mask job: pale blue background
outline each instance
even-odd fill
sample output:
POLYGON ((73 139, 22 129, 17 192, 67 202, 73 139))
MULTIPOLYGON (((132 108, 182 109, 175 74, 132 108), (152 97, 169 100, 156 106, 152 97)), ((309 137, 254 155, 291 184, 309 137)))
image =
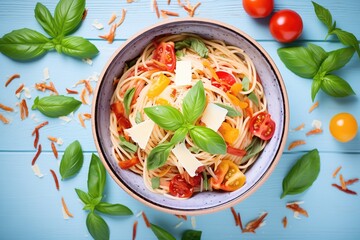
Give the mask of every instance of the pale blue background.
MULTIPOLYGON (((291 151, 285 151, 277 167, 269 179, 257 192, 234 208, 241 213, 244 224, 255 218, 263 211, 267 211, 266 225, 257 230, 256 234, 242 234, 235 224, 229 209, 212 214, 196 216, 196 229, 203 231, 203 239, 360 239, 360 201, 359 197, 345 194, 333 188, 331 184, 339 181, 331 177, 332 173, 338 166, 342 166, 341 172, 345 178, 360 177, 360 135, 347 144, 336 142, 330 135, 328 125, 330 118, 335 114, 342 111, 351 112, 360 123, 360 104, 357 96, 335 100, 320 92, 317 97, 321 105, 309 115, 308 110, 312 103, 310 97, 311 81, 299 78, 286 69, 276 54, 276 50, 283 45, 274 41, 267 28, 269 18, 258 20, 250 18, 244 11, 240 0, 234 1, 203 0, 201 5, 196 12, 197 17, 219 20, 239 28, 255 38, 269 53, 276 63, 284 79, 288 92, 291 112, 290 128, 294 128, 302 123, 306 124, 305 131, 289 132, 287 145, 294 140, 305 139, 308 143, 291 151), (321 171, 319 177, 310 189, 301 194, 280 199, 282 179, 293 164, 303 153, 314 148, 319 148, 321 159, 321 171), (303 207, 310 213, 308 218, 295 219, 292 212, 285 208, 286 202, 295 201, 304 201, 303 207), (305 132, 311 129, 311 124, 315 118, 323 123, 324 134, 306 137, 305 132), (288 219, 288 226, 285 230, 280 222, 285 215, 288 219)), ((13 120, 9 125, 0 124, 0 239, 91 239, 85 226, 86 213, 82 209, 82 204, 74 192, 74 188, 86 189, 87 172, 91 153, 96 151, 93 141, 90 122, 86 121, 87 129, 81 128, 76 116, 68 125, 57 119, 48 119, 37 111, 30 111, 30 116, 34 114, 41 121, 49 120, 50 124, 40 130, 40 142, 43 147, 43 152, 37 162, 45 176, 41 179, 37 178, 31 170, 31 161, 35 153, 31 133, 37 123, 30 118, 21 122, 18 110, 13 113, 6 113, 0 109, 0 113, 13 120), (74 140, 79 140, 85 153, 85 161, 81 172, 75 177, 69 180, 60 182, 60 192, 56 191, 49 169, 54 169, 58 174, 58 163, 51 152, 50 143, 46 138, 50 135, 64 139, 64 146, 58 147, 61 157, 66 146, 74 140), (61 210, 61 197, 64 197, 74 218, 64 221, 61 210)), ((32 89, 32 99, 27 101, 29 108, 36 96, 47 95, 33 89, 33 85, 43 79, 43 69, 48 66, 51 79, 61 94, 66 94, 65 87, 70 88, 79 80, 100 72, 112 54, 128 37, 144 28, 160 21, 150 7, 150 0, 139 0, 131 4, 117 0, 87 0, 88 16, 79 29, 73 34, 85 37, 93 42, 100 50, 100 54, 95 58, 92 66, 72 58, 52 52, 38 60, 25 63, 16 62, 0 54, 0 103, 14 107, 19 100, 13 94, 21 82, 32 89), (120 16, 122 7, 128 10, 125 21, 117 31, 116 39, 113 45, 99 39, 98 35, 108 33, 107 21, 114 11, 120 16), (14 73, 19 73, 22 78, 14 80, 6 89, 3 83, 14 73), (106 29, 100 31, 95 29, 91 25, 95 19, 104 24, 106 29)), ((175 226, 182 220, 174 216, 153 210, 146 207, 129 196, 107 177, 106 201, 125 204, 133 210, 134 216, 126 217, 104 217, 109 225, 112 239, 131 239, 133 221, 139 221, 137 239, 156 239, 150 229, 146 228, 141 217, 136 216, 141 211, 145 211, 151 222, 163 227, 179 238, 184 230, 192 228, 190 218, 175 230, 175 226)), ((286 8, 294 9, 302 16, 304 23, 304 31, 297 44, 316 43, 328 50, 339 48, 341 44, 333 38, 324 41, 327 30, 317 19, 310 1, 275 0, 275 11, 286 8)), ((0 0, 0 37, 12 30, 27 27, 43 32, 33 13, 36 1, 24 0, 18 1, 0 0)), ((330 9, 339 27, 353 33, 360 39, 360 1, 318 0, 317 2, 330 9)), ((358 56, 354 55, 350 63, 337 73, 348 81, 357 93, 360 93, 360 64, 358 56)), ((179 12, 181 17, 187 17, 186 12, 178 6, 175 0, 168 6, 166 0, 158 0, 159 8, 179 12)), ((53 0, 45 0, 41 2, 53 12, 57 1, 53 0)), ((82 106, 77 113, 90 112, 90 106, 82 106)), ((360 192, 360 184, 354 184, 351 189, 360 192)))

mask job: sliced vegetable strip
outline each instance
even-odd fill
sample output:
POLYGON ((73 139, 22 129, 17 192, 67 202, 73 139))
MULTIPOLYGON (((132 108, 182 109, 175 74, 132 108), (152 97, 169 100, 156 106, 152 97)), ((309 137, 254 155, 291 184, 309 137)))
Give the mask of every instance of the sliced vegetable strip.
POLYGON ((61 200, 63 208, 66 214, 70 217, 74 217, 69 211, 68 207, 67 206, 63 197, 62 198, 61 200))
POLYGON ((42 150, 42 148, 41 144, 39 144, 38 149, 33 159, 31 164, 34 165, 40 154, 42 150))
POLYGON ((57 160, 58 158, 58 152, 55 145, 53 141, 51 143, 51 147, 54 155, 57 160))
POLYGON ((138 221, 135 221, 133 225, 132 238, 132 240, 135 240, 136 238, 137 233, 137 229, 138 221))
POLYGON ((19 78, 20 78, 20 74, 13 74, 13 75, 9 77, 5 84, 5 87, 7 87, 14 79, 19 78))
POLYGON ((290 203, 286 204, 286 208, 290 209, 296 213, 301 214, 307 217, 309 216, 306 210, 300 207, 298 203, 294 202, 292 203, 290 203))
POLYGON ((340 185, 333 183, 332 186, 340 190, 341 191, 345 192, 345 193, 353 195, 357 195, 357 192, 353 191, 349 189, 344 189, 346 190, 342 189, 342 187, 340 185))
POLYGON ((12 108, 7 106, 0 103, 0 108, 4 110, 5 111, 12 112, 15 110, 12 108))
POLYGON ((49 124, 49 123, 50 122, 46 121, 44 122, 43 122, 36 126, 32 133, 32 137, 34 135, 36 131, 45 126, 49 124))
POLYGON ((342 167, 340 166, 336 168, 332 175, 333 178, 335 178, 340 170, 341 170, 342 167))
POLYGON ((0 115, 0 121, 1 121, 5 124, 11 123, 10 122, 6 117, 1 114, 0 115))
POLYGON ((288 149, 289 151, 298 146, 306 144, 307 143, 303 140, 298 140, 291 142, 289 146, 288 145, 288 149))
POLYGON ((56 173, 55 174, 54 170, 50 169, 50 171, 53 177, 55 184, 57 190, 59 191, 60 188, 58 179, 56 173))

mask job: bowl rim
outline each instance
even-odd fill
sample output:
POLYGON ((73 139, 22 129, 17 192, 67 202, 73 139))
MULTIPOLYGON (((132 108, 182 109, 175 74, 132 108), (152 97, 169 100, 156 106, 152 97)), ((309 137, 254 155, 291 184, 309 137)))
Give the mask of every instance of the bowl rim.
POLYGON ((130 37, 123 43, 121 44, 108 60, 104 66, 99 78, 93 97, 91 110, 92 116, 91 122, 93 136, 97 152, 105 168, 115 182, 128 194, 143 204, 152 208, 169 214, 186 215, 196 215, 213 213, 219 211, 229 208, 243 201, 259 189, 259 187, 263 185, 272 173, 280 160, 285 147, 289 129, 289 119, 290 115, 289 110, 289 104, 288 97, 284 82, 279 70, 273 60, 264 48, 253 38, 238 28, 226 23, 216 20, 204 18, 192 17, 184 17, 184 18, 165 20, 149 26, 139 31, 130 37), (117 55, 121 52, 124 47, 145 32, 163 25, 172 24, 182 22, 188 22, 214 24, 228 29, 242 36, 256 48, 258 49, 265 58, 277 78, 278 83, 282 94, 284 111, 284 128, 280 139, 280 143, 275 155, 270 165, 258 180, 246 191, 240 196, 234 199, 214 207, 204 208, 197 210, 184 210, 169 208, 165 206, 161 206, 136 194, 123 183, 118 178, 116 174, 109 165, 108 161, 106 160, 99 142, 98 139, 99 137, 97 133, 96 126, 95 110, 97 105, 99 89, 109 66, 117 55))

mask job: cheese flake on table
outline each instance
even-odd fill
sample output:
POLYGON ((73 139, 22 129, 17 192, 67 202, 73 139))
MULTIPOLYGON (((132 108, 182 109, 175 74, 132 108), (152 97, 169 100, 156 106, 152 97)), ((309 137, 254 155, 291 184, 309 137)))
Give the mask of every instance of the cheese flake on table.
POLYGON ((190 85, 192 80, 191 61, 177 61, 176 64, 176 68, 175 73, 176 71, 175 80, 175 85, 180 86, 186 85, 190 85))
POLYGON ((190 176, 193 177, 196 175, 196 171, 200 166, 204 166, 203 165, 200 161, 199 162, 196 158, 190 151, 186 148, 185 143, 179 143, 181 144, 177 144, 172 150, 172 151, 179 162, 185 169, 190 176))
POLYGON ((138 144, 141 149, 145 149, 148 142, 151 134, 155 125, 155 123, 150 119, 149 119, 137 124, 132 126, 131 128, 123 130, 132 138, 133 142, 134 141, 138 144))
POLYGON ((219 106, 213 103, 209 103, 206 108, 201 119, 202 122, 205 123, 207 127, 217 132, 223 121, 224 121, 228 111, 226 109, 219 106))

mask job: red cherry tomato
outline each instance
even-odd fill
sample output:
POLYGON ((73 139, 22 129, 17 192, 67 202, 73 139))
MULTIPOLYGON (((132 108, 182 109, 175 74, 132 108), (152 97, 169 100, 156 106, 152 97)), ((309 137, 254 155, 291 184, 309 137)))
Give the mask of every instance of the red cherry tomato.
POLYGON ((153 59, 157 61, 166 65, 166 70, 172 72, 174 71, 176 63, 176 60, 174 48, 174 43, 172 42, 161 42, 157 47, 154 52, 153 59))
POLYGON ((243 0, 243 7, 247 14, 254 18, 263 18, 268 16, 273 11, 274 5, 274 0, 243 0))
POLYGON ((275 130, 275 123, 271 118, 270 114, 263 112, 262 112, 250 118, 250 132, 251 132, 256 136, 265 141, 271 139, 274 134, 275 130))
POLYGON ((228 145, 227 148, 227 153, 232 155, 239 156, 245 156, 247 152, 245 150, 232 147, 228 145))
POLYGON ((174 196, 181 198, 188 198, 192 196, 194 190, 192 186, 188 183, 186 181, 180 174, 178 174, 174 176, 170 182, 169 189, 169 193, 174 196))
POLYGON ((277 12, 271 17, 270 22, 269 28, 272 35, 277 41, 285 43, 291 42, 295 40, 301 35, 303 28, 303 24, 301 16, 299 14, 292 10, 285 9, 278 12, 277 12))
POLYGON ((217 75, 220 81, 219 83, 216 79, 212 78, 211 83, 212 85, 221 89, 225 92, 227 92, 236 81, 236 79, 233 74, 223 71, 219 70, 221 71, 216 71, 216 75, 217 75))

